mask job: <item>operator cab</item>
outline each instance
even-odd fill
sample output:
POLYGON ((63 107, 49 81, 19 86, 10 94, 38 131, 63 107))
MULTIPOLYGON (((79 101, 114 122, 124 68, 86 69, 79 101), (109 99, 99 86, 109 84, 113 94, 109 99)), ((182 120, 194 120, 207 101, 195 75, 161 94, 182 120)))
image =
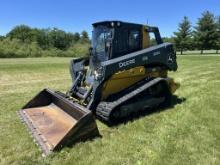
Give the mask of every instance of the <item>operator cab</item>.
POLYGON ((162 40, 160 36, 158 28, 146 26, 141 24, 137 24, 118 21, 106 21, 102 22, 98 22, 93 24, 92 45, 91 53, 92 55, 93 63, 97 63, 109 60, 115 58, 123 56, 126 54, 130 53, 146 48, 150 46, 150 40, 149 33, 152 32, 154 33, 157 44, 161 44, 162 40))
POLYGON ((92 48, 92 52, 96 59, 96 60, 100 61, 104 61, 118 57, 125 55, 125 54, 139 50, 141 50, 142 34, 142 25, 136 24, 127 23, 119 21, 106 21, 102 22, 94 23, 93 25, 92 48))

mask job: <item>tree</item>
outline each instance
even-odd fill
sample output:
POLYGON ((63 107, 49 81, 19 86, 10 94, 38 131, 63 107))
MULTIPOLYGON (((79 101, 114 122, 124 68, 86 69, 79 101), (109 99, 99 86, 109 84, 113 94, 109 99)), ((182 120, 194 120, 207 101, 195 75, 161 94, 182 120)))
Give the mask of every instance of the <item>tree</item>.
POLYGON ((0 41, 4 40, 5 38, 5 37, 0 35, 0 41))
POLYGON ((31 33, 32 29, 28 26, 24 25, 20 25, 15 27, 6 35, 6 36, 10 38, 11 39, 18 39, 22 41, 23 42, 30 42, 32 39, 32 35, 31 33))
POLYGON ((220 50, 220 16, 218 16, 217 21, 217 27, 218 39, 216 45, 216 52, 218 55, 218 50, 220 50))
POLYGON ((194 36, 197 47, 197 48, 201 50, 201 54, 203 54, 203 50, 215 49, 216 47, 217 41, 219 37, 219 35, 217 31, 217 24, 216 24, 214 15, 210 12, 208 11, 204 11, 206 12, 202 13, 202 17, 198 19, 197 26, 195 27, 196 31, 194 32, 194 36))
POLYGON ((76 43, 77 42, 80 40, 80 33, 77 32, 73 34, 73 39, 76 43))
POLYGON ((81 34, 81 41, 84 42, 89 42, 89 37, 87 32, 86 31, 82 31, 81 34))
POLYGON ((49 34, 49 40, 51 44, 52 45, 57 48, 63 50, 67 48, 69 48, 67 47, 71 44, 70 43, 67 39, 67 33, 66 35, 65 31, 57 29, 58 28, 54 28, 49 32, 48 36, 49 34))
POLYGON ((37 39, 36 41, 41 48, 44 49, 48 49, 53 46, 51 40, 50 42, 49 34, 51 30, 52 29, 47 28, 49 29, 37 29, 38 31, 37 35, 37 39))
POLYGON ((181 23, 179 23, 178 32, 174 32, 175 37, 174 38, 174 42, 177 50, 180 50, 182 56, 183 53, 183 50, 188 49, 189 49, 191 40, 191 36, 192 32, 191 28, 191 24, 188 18, 189 17, 184 16, 184 17, 181 23))

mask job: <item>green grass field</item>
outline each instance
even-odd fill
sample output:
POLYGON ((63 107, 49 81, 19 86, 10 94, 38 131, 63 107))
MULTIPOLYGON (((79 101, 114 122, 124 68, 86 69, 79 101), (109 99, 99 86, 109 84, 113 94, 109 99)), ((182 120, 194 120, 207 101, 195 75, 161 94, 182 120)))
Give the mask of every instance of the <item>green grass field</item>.
POLYGON ((31 137, 28 133, 26 127, 21 122, 16 113, 19 109, 37 93, 45 87, 49 87, 57 90, 66 91, 71 84, 71 82, 68 68, 69 58, 44 58, 22 59, 0 59, 0 164, 77 164, 92 164, 96 165, 101 164, 178 164, 220 164, 220 61, 220 57, 216 56, 178 56, 178 62, 179 68, 177 72, 169 74, 181 83, 181 87, 175 94, 184 101, 167 110, 153 113, 130 122, 113 127, 109 127, 97 120, 98 125, 102 138, 97 138, 92 141, 77 144, 71 148, 66 147, 59 152, 52 154, 45 158, 41 157, 41 153, 31 137))

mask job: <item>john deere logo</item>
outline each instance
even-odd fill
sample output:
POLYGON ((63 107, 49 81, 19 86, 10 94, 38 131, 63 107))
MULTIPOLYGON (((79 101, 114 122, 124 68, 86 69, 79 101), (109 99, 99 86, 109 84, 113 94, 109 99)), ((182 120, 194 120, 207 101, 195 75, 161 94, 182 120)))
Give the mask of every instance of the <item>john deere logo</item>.
POLYGON ((135 59, 132 59, 124 62, 120 62, 119 64, 119 68, 121 68, 135 63, 135 59))

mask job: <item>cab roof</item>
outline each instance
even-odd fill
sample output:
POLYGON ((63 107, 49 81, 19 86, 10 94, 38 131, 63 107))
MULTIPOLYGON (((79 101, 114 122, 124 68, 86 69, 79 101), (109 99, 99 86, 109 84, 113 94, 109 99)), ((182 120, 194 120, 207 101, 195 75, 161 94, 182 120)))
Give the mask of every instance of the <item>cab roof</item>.
POLYGON ((144 26, 141 24, 133 23, 120 21, 118 20, 106 20, 108 21, 104 21, 96 22, 92 24, 94 28, 95 27, 96 27, 100 25, 107 26, 111 26, 112 23, 118 25, 123 26, 123 25, 127 26, 125 25, 129 26, 133 25, 131 26, 144 26))

